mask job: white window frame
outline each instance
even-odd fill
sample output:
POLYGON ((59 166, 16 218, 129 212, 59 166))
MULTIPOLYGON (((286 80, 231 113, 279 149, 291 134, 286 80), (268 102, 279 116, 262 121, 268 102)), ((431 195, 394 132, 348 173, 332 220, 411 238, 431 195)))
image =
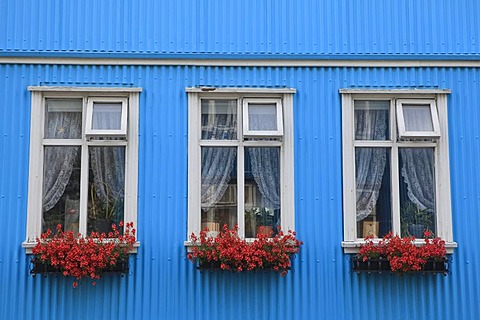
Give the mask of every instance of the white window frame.
POLYGON ((439 120, 435 99, 397 99, 396 102, 398 129, 399 138, 439 138, 441 135, 439 120), (403 105, 406 104, 429 105, 431 119, 433 127, 433 131, 407 131, 405 123, 403 105))
MULTIPOLYGON (((293 115, 293 94, 297 91, 289 88, 282 89, 264 88, 209 88, 205 90, 201 88, 185 88, 188 95, 188 212, 187 240, 192 233, 198 234, 201 230, 201 146, 224 146, 237 147, 237 167, 244 171, 244 148, 257 146, 280 147, 281 201, 281 209, 280 218, 282 230, 294 230, 294 168, 293 115), (283 105, 283 116, 284 126, 283 139, 271 141, 256 141, 244 140, 242 115, 243 99, 259 101, 281 101, 283 105), (201 99, 237 99, 237 140, 201 140, 201 99)), ((244 238, 245 230, 244 207, 244 182, 243 175, 238 173, 237 197, 238 201, 237 214, 238 232, 240 237, 244 238)), ((185 245, 191 245, 190 241, 185 241, 185 245)))
POLYGON ((275 99, 259 98, 255 99, 251 98, 244 98, 243 101, 243 136, 248 137, 279 137, 283 136, 283 118, 282 103, 281 99, 275 99), (249 108, 250 104, 275 104, 276 108, 276 118, 277 130, 266 130, 262 131, 258 130, 250 130, 249 121, 249 108))
MULTIPOLYGON (((126 146, 125 178, 124 222, 133 222, 137 226, 138 152, 138 130, 139 96, 142 88, 109 88, 97 87, 93 88, 83 87, 53 87, 33 86, 27 88, 31 93, 30 155, 29 160, 29 174, 26 239, 22 245, 29 253, 42 231, 43 168, 44 156, 44 147, 51 145, 71 145, 81 147, 82 169, 88 162, 88 146, 126 146), (128 114, 128 141, 122 140, 88 140, 85 136, 81 139, 69 139, 64 141, 52 139, 44 139, 44 131, 46 100, 50 98, 73 99, 83 99, 82 130, 85 134, 87 99, 92 96, 118 101, 125 100, 128 114)), ((79 232, 86 235, 87 225, 87 189, 88 171, 81 172, 80 190, 81 188, 79 232)))
MULTIPOLYGON (((447 252, 451 253, 457 245, 453 240, 451 209, 449 156, 448 145, 447 95, 450 90, 379 90, 341 89, 342 103, 342 146, 343 156, 342 160, 343 170, 343 209, 344 239, 342 243, 345 253, 353 253, 358 252, 360 246, 365 240, 357 236, 356 215, 355 151, 355 147, 390 147, 392 210, 392 231, 400 235, 400 213, 398 159, 398 147, 435 147, 436 215, 436 228, 437 235, 446 241, 447 252), (439 129, 443 134, 439 139, 416 141, 402 141, 397 135, 397 123, 395 108, 395 101, 415 101, 415 99, 423 101, 436 101, 438 115, 439 129), (390 100, 390 125, 389 140, 371 140, 365 141, 361 140, 355 141, 354 122, 354 100, 390 100)), ((415 240, 420 244, 425 241, 419 239, 415 240)))
POLYGON ((128 114, 127 112, 128 98, 112 97, 88 97, 87 102, 85 133, 87 138, 96 137, 121 137, 126 138, 127 134, 127 122, 128 114), (93 111, 95 103, 121 103, 121 126, 119 130, 107 129, 103 130, 99 129, 93 129, 93 111))

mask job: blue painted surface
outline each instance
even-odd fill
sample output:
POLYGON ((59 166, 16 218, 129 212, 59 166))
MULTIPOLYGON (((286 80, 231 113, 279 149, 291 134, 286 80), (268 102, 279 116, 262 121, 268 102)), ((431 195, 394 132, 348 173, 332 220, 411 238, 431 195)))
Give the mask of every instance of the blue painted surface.
POLYGON ((4 225, 0 250, 0 318, 5 319, 295 319, 364 319, 365 314, 371 319, 475 319, 480 317, 478 265, 480 261, 478 242, 472 240, 480 226, 478 215, 480 193, 478 188, 480 148, 478 83, 479 69, 449 68, 259 68, 57 66, 0 65, 0 132, 2 141, 0 145, 0 217, 4 225), (143 87, 140 97, 139 206, 138 211, 140 247, 128 276, 103 278, 93 288, 86 280, 76 289, 71 288, 71 279, 28 276, 28 259, 20 245, 25 236, 27 193, 30 98, 28 85, 66 85, 119 86, 143 87), (453 90, 449 98, 449 128, 454 238, 460 244, 453 257, 452 274, 448 276, 372 276, 352 274, 340 244, 343 236, 342 217, 341 122, 339 89, 349 87, 396 88, 447 88, 453 90), (239 274, 199 272, 188 262, 183 242, 186 238, 187 208, 187 99, 184 88, 200 84, 219 86, 286 86, 298 89, 294 97, 295 153, 295 216, 298 235, 305 243, 301 253, 294 261, 293 270, 285 277, 265 272, 239 274))
MULTIPOLYGON (((0 64, 0 218, 3 226, 0 249, 0 319, 341 319, 480 319, 479 242, 475 240, 480 229, 480 192, 478 187, 480 155, 480 70, 476 68, 392 68, 236 67, 161 66, 101 66, 0 64), (132 261, 130 273, 124 277, 105 277, 93 287, 86 281, 73 290, 70 279, 28 276, 28 258, 21 247, 26 227, 30 109, 30 94, 26 88, 31 85, 60 86, 140 86, 140 125, 138 235, 142 244, 132 261), (343 238, 340 88, 429 88, 452 89, 448 98, 453 230, 458 247, 453 256, 452 274, 448 276, 372 276, 352 274, 340 244, 343 238), (235 87, 292 87, 298 91, 294 96, 295 168, 295 223, 299 238, 306 242, 287 277, 264 272, 250 273, 200 273, 186 260, 187 190, 187 128, 188 112, 185 88, 200 85, 235 87)), ((0 0, 0 57, 57 57, 247 59, 326 59, 479 60, 480 26, 477 17, 480 10, 480 2, 473 0, 386 1, 382 0, 295 0, 256 0, 234 1, 205 0, 159 1, 109 0, 58 1, 0 0)))
POLYGON ((480 53, 480 23, 477 18, 480 11, 480 2, 475 0, 403 0, 399 1, 369 0, 356 1, 352 0, 249 0, 235 1, 213 0, 184 0, 180 1, 154 0, 89 0, 69 1, 47 0, 2 0, 0 14, 0 52, 28 53, 35 56, 39 52, 52 53, 97 53, 111 56, 115 53, 142 53, 147 54, 170 53, 215 53, 227 56, 234 54, 306 54, 391 55, 418 54, 425 55, 446 54, 467 55, 480 53))

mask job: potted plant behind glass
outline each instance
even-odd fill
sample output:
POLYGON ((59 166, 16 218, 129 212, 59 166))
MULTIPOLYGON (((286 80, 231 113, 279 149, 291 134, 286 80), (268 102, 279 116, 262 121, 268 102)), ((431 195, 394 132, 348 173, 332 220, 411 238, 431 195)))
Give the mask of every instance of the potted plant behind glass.
POLYGON ((432 213, 428 211, 428 207, 422 210, 415 204, 409 201, 401 209, 401 224, 402 236, 413 236, 416 238, 422 238, 425 231, 430 231, 432 228, 432 213))
POLYGON ((274 227, 275 223, 274 214, 274 210, 263 207, 264 208, 253 208, 257 211, 255 211, 256 219, 256 227, 257 227, 256 231, 257 235, 261 234, 264 235, 268 235, 270 238, 274 233, 274 227))
POLYGON ((105 190, 105 201, 101 200, 98 195, 97 187, 95 183, 91 183, 89 205, 89 217, 93 223, 92 230, 101 233, 107 233, 112 231, 111 226, 118 220, 118 216, 123 216, 123 198, 118 198, 113 195, 108 184, 102 182, 101 184, 105 190))

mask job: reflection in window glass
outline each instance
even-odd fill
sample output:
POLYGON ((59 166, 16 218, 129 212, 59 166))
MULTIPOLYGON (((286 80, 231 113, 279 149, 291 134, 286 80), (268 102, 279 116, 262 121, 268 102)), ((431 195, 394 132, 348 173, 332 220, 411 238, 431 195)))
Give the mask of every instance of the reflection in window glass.
POLYGON ((430 105, 418 105, 404 104, 402 106, 405 125, 405 131, 433 131, 433 124, 430 109, 430 105))
POLYGON ((236 166, 237 149, 229 147, 202 147, 201 152, 201 222, 202 230, 208 228, 212 235, 216 235, 225 224, 232 229, 237 223, 237 189, 236 166))
POLYGON ((95 102, 93 105, 92 126, 92 129, 99 130, 121 130, 122 103, 111 103, 95 102))
POLYGON ((202 140, 233 140, 237 139, 237 100, 202 100, 201 107, 202 111, 201 118, 202 129, 201 136, 202 140))
POLYGON ((119 222, 124 220, 125 175, 125 146, 117 146, 113 147, 89 147, 89 178, 87 208, 88 212, 87 229, 88 233, 95 231, 108 233, 111 229, 112 222, 118 225, 119 222))
POLYGON ((245 149, 245 237, 250 238, 254 238, 259 233, 263 233, 268 235, 277 234, 280 223, 281 195, 280 194, 280 147, 250 147, 245 149))
POLYGON ((82 99, 47 99, 46 103, 45 126, 44 135, 46 139, 80 139, 82 132, 82 99))
POLYGON ((390 149, 386 148, 375 148, 370 147, 366 148, 355 148, 356 204, 357 238, 364 238, 371 235, 378 237, 382 237, 392 229, 391 188, 390 163, 390 149))
POLYGON ((389 117, 390 101, 377 101, 375 100, 371 101, 355 100, 354 105, 355 135, 355 140, 389 140, 389 117))
POLYGON ((418 238, 423 238, 424 231, 429 230, 434 234, 436 233, 435 222, 436 218, 435 195, 434 148, 399 148, 399 154, 400 198, 400 209, 401 231, 402 236, 414 236, 418 238))
POLYGON ((277 131, 277 109, 275 103, 271 104, 264 104, 248 103, 248 123, 250 131, 277 131))

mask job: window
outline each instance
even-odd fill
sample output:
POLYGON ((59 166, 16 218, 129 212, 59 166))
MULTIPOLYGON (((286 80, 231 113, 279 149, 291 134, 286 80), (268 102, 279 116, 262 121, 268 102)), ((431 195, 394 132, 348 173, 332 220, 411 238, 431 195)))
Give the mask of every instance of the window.
POLYGON ((261 225, 264 232, 278 232, 280 226, 284 230, 294 229, 293 172, 293 89, 281 89, 211 88, 207 91, 201 88, 188 88, 189 105, 188 208, 188 234, 208 228, 212 235, 216 235, 225 224, 231 229, 237 224, 240 237, 255 238, 261 225))
POLYGON ((110 231, 112 222, 131 221, 136 223, 137 199, 138 109, 138 97, 141 90, 136 88, 67 88, 29 87, 32 94, 30 146, 30 165, 27 226, 27 240, 24 246, 28 248, 40 234, 49 228, 55 230, 56 224, 61 224, 65 230, 85 234, 95 231, 104 232, 110 231))
POLYGON ((366 236, 373 235, 379 238, 392 231, 403 236, 413 236, 423 239, 423 232, 428 229, 454 246, 452 237, 449 174, 447 115, 446 95, 450 92, 441 90, 413 90, 385 91, 363 90, 341 90, 342 98, 344 212, 344 245, 346 253, 358 246, 366 236))

